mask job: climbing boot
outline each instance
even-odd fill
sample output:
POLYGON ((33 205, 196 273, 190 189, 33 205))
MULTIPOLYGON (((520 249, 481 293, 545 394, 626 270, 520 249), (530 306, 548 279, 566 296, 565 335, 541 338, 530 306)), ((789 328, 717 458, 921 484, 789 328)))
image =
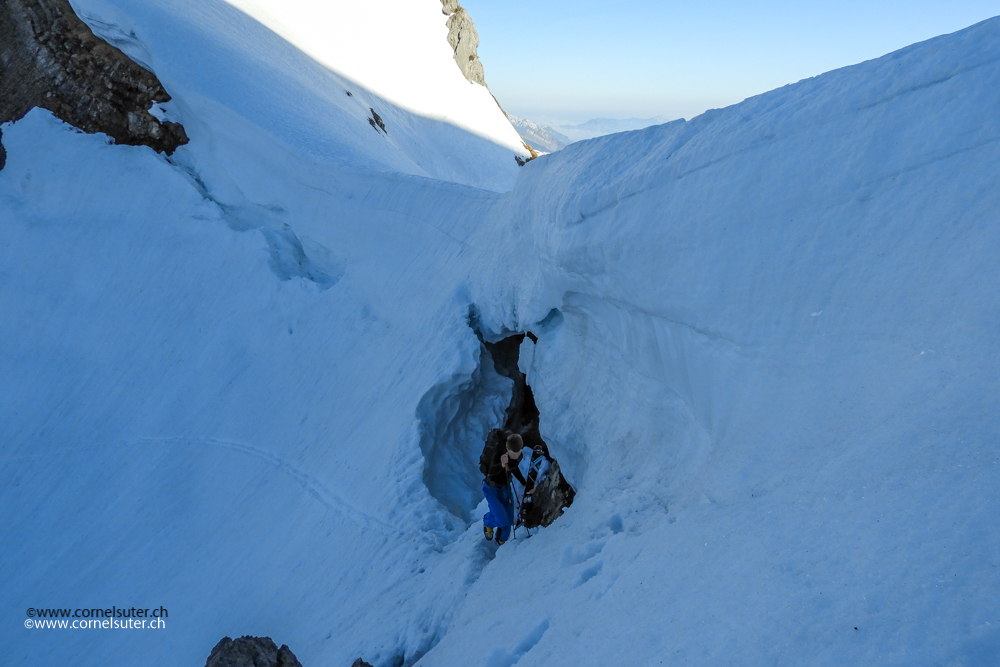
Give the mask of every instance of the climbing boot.
POLYGON ((484 525, 483 527, 486 540, 488 541, 492 541, 494 536, 494 528, 484 525))
POLYGON ((496 541, 498 545, 499 546, 505 544, 505 541, 501 540, 498 538, 496 541))

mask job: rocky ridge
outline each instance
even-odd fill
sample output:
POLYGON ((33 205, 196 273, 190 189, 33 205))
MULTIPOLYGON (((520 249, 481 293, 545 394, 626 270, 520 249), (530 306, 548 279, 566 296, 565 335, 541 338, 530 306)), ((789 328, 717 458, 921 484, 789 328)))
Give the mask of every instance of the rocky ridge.
POLYGON ((483 64, 478 57, 477 51, 479 44, 479 38, 473 21, 465 9, 460 6, 458 0, 442 0, 442 12, 449 17, 446 23, 449 30, 448 41, 454 53, 455 60, 466 79, 471 82, 486 86, 483 64))
MULTIPOLYGON (((453 51, 455 60, 460 70, 468 81, 482 85, 488 89, 485 79, 484 68, 478 57, 477 51, 479 44, 479 38, 473 21, 465 9, 460 6, 458 0, 441 0, 443 14, 449 17, 446 22, 449 31, 447 39, 453 51)), ((531 154, 528 158, 523 159, 519 156, 515 156, 518 165, 522 166, 539 155, 537 151, 524 140, 524 136, 520 134, 524 148, 531 154)), ((494 96, 496 103, 511 122, 514 118, 507 114, 494 96)))
MULTIPOLYGON (((134 62, 118 49, 101 39, 77 16, 67 0, 0 0, 0 124, 18 120, 34 107, 47 109, 60 119, 87 133, 104 132, 118 144, 143 145, 168 154, 189 141, 181 124, 160 120, 150 113, 151 105, 169 101, 170 97, 155 75, 134 62)), ((5 161, 5 152, 0 147, 0 169, 5 161)))

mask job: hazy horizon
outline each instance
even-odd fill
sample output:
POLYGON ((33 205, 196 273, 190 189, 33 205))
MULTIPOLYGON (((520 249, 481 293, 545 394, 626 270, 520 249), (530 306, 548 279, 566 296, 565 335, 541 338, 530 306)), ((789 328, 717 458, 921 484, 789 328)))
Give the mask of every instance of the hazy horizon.
POLYGON ((479 55, 484 64, 487 84, 507 112, 559 129, 559 124, 584 122, 594 118, 690 118, 712 108, 723 107, 796 81, 875 58, 909 45, 961 29, 1000 14, 1000 0, 962 0, 946 5, 926 1, 865 3, 854 0, 834 5, 811 6, 775 2, 755 3, 719 2, 684 5, 643 0, 613 5, 593 0, 489 3, 484 0, 462 0, 480 35, 479 55))

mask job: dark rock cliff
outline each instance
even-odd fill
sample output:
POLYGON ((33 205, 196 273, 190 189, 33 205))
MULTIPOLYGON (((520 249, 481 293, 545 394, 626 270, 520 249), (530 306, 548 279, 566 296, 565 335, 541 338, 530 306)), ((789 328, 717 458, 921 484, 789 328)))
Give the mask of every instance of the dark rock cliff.
MULTIPOLYGON (((0 0, 0 123, 19 120, 34 106, 47 109, 60 119, 88 133, 104 132, 120 144, 144 145, 169 154, 189 140, 180 124, 160 121, 148 112, 154 102, 167 102, 170 97, 154 74, 135 63, 119 50, 97 37, 75 13, 67 0, 0 0)), ((3 152, 0 148, 0 169, 3 164, 3 152)))
POLYGON ((244 636, 234 640, 225 636, 213 649, 206 663, 206 667, 303 667, 299 661, 286 644, 279 648, 270 637, 262 637, 244 636))

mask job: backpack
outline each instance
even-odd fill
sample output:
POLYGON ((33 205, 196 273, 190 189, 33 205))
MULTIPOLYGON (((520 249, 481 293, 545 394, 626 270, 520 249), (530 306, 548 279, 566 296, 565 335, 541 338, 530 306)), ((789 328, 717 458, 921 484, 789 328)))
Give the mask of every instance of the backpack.
POLYGON ((479 469, 484 476, 489 474, 491 465, 498 447, 506 441, 505 434, 503 429, 496 428, 491 430, 487 437, 485 445, 480 457, 479 464, 479 469))

